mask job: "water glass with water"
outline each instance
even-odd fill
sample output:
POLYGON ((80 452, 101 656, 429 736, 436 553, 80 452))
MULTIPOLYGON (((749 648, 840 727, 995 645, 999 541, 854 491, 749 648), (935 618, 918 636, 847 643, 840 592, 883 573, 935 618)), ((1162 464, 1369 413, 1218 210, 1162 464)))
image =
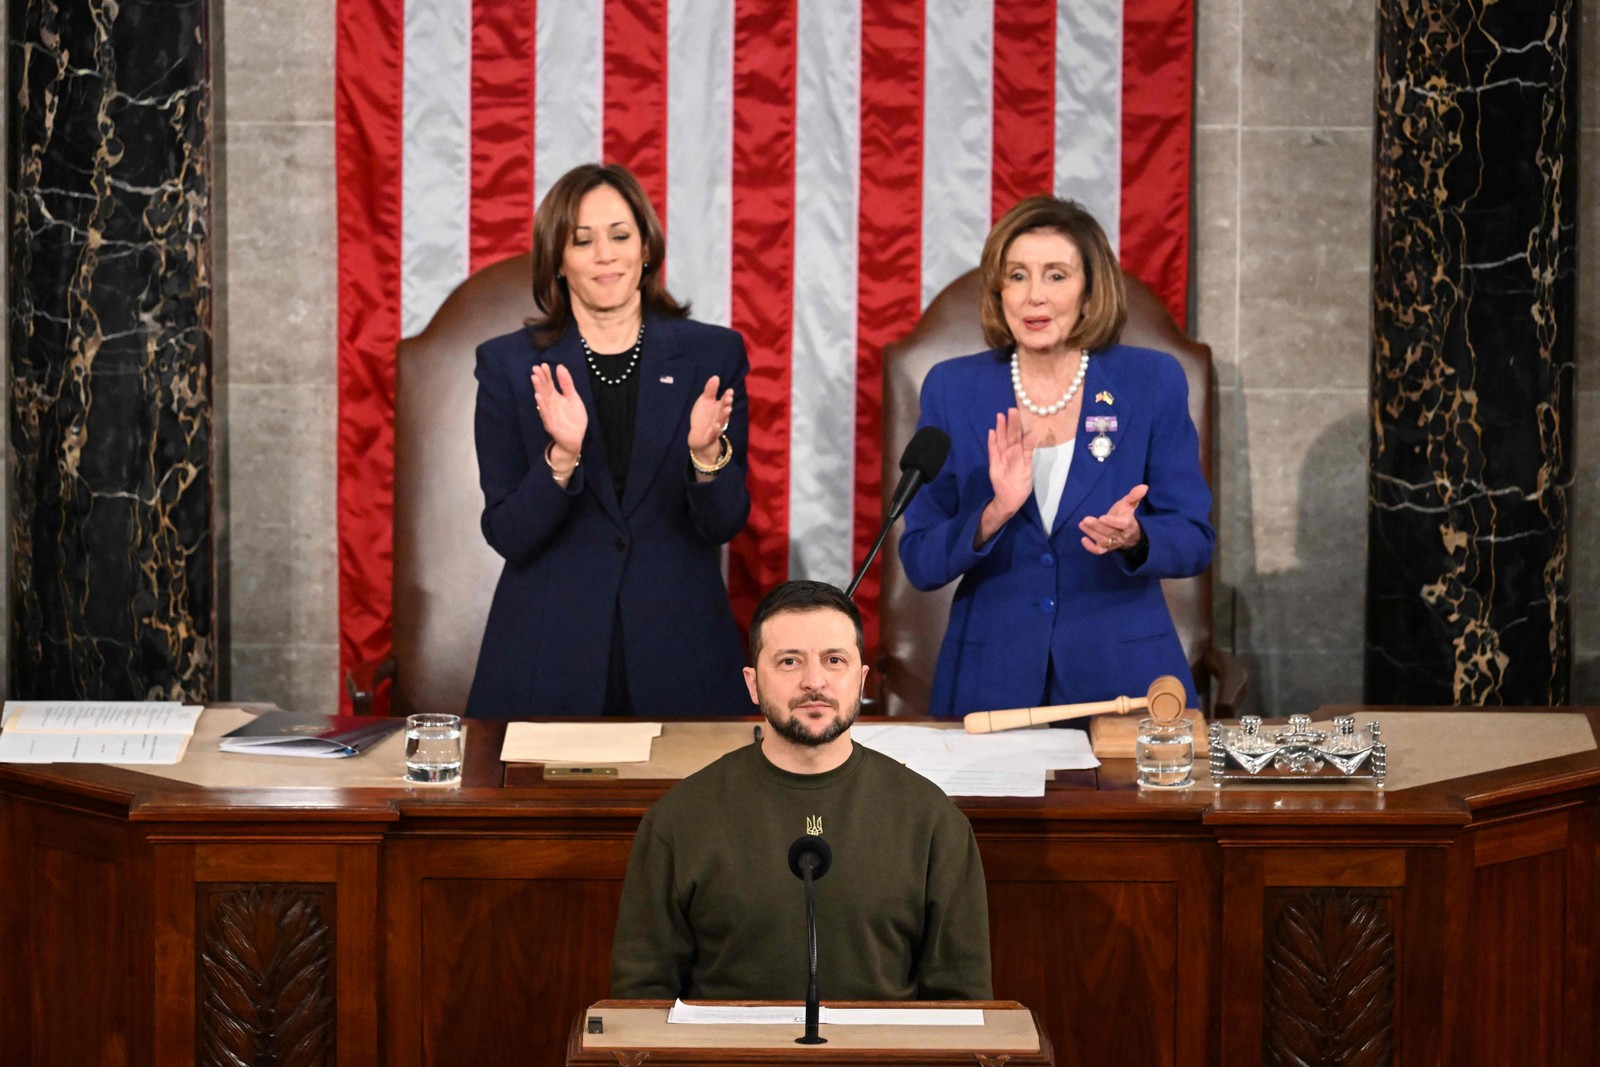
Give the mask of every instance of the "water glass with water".
POLYGON ((459 781, 463 759, 462 722, 460 716, 447 714, 415 714, 407 717, 405 736, 405 777, 407 781, 423 783, 446 783, 459 781))
POLYGON ((1144 718, 1139 721, 1135 756, 1138 780, 1140 787, 1175 789, 1189 786, 1192 782, 1194 750, 1192 721, 1184 718, 1162 721, 1151 718, 1144 718))

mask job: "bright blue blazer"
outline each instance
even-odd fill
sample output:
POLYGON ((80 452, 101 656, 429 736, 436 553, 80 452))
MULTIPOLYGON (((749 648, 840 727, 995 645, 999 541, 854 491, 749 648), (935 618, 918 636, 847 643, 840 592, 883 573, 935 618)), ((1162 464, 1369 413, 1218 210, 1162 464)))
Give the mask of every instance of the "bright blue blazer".
POLYGON ((480 525, 489 545, 506 560, 493 600, 467 706, 470 717, 501 718, 601 715, 614 620, 620 617, 631 698, 638 713, 650 717, 749 714, 752 708, 742 677, 744 655, 720 570, 720 547, 742 529, 751 506, 745 481, 748 429, 745 383, 748 365, 743 339, 731 329, 647 314, 639 367, 640 385, 633 448, 625 494, 619 499, 610 476, 585 359, 574 327, 548 349, 537 351, 526 329, 490 340, 477 348, 476 452, 485 502, 480 525), (539 361, 567 367, 590 415, 579 466, 565 490, 554 481, 543 454, 549 439, 537 413, 529 374, 539 361), (695 482, 687 442, 690 410, 712 374, 736 394, 728 430, 734 457, 712 482, 695 482))
POLYGON ((1082 389, 1083 403, 1072 461, 1052 533, 1047 535, 1034 497, 983 548, 972 548, 981 512, 994 496, 988 473, 987 437, 998 413, 1016 405, 1009 374, 1009 350, 987 352, 941 362, 928 373, 921 394, 921 426, 936 426, 950 434, 952 451, 942 472, 913 499, 898 548, 908 580, 919 589, 931 590, 959 579, 938 661, 929 713, 938 716, 1040 704, 1052 656, 1059 698, 1075 703, 1144 693, 1153 679, 1167 673, 1184 680, 1191 707, 1198 707, 1191 672, 1164 600, 1159 579, 1198 575, 1209 565, 1215 537, 1209 521, 1210 494, 1199 467, 1198 436, 1188 411, 1186 377, 1176 360, 1165 353, 1118 345, 1091 356, 1082 389), (1081 546, 1080 519, 1104 514, 1135 485, 1150 486, 1137 514, 1150 549, 1136 568, 1117 552, 1095 557, 1081 546), (1102 462, 1091 456, 1085 421, 1094 416, 1116 416, 1112 453, 1102 462))

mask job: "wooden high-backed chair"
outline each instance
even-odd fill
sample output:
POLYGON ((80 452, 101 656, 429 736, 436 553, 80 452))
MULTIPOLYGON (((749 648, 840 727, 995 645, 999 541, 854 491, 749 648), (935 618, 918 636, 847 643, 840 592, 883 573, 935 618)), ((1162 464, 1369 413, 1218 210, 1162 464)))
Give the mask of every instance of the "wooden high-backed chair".
POLYGON ((421 711, 459 714, 465 706, 493 593, 504 562, 487 544, 478 525, 483 506, 474 446, 475 350, 479 343, 518 328, 537 311, 532 301, 530 256, 522 255, 478 271, 453 292, 420 335, 401 341, 397 351, 394 447, 394 536, 392 653, 355 671, 347 681, 357 712, 372 711, 372 693, 381 681, 391 678, 390 709, 395 715, 421 711))
MULTIPOLYGON (((979 318, 979 271, 973 270, 954 281, 936 297, 908 337, 885 348, 883 360, 883 483, 887 499, 899 477, 898 458, 917 427, 920 387, 929 369, 942 360, 986 349, 979 318)), ((956 582, 926 594, 909 585, 898 558, 898 523, 883 548, 878 674, 881 711, 891 715, 925 714, 956 582)), ((1209 571, 1193 578, 1163 581, 1164 592, 1208 715, 1230 717, 1243 698, 1247 675, 1235 658, 1213 646, 1212 579, 1209 571)), ((1121 338, 1125 343, 1172 353, 1183 366, 1188 380, 1190 411, 1199 435, 1202 472, 1210 483, 1212 474, 1213 377, 1210 348, 1185 336, 1155 294, 1125 271, 1129 316, 1121 338)))

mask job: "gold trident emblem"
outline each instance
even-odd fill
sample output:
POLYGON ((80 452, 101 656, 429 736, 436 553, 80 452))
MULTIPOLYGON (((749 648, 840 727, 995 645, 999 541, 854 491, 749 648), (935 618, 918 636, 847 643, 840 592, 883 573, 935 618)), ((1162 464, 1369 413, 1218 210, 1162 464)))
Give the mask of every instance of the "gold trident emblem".
POLYGON ((813 836, 821 836, 823 833, 822 816, 818 815, 806 817, 806 834, 813 836))

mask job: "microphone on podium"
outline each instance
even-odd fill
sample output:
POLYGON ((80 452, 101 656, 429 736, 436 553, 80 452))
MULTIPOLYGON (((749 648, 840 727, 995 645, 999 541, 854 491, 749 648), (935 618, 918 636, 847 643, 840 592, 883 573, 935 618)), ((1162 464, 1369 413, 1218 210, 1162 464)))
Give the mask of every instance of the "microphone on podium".
POLYGON ((845 591, 846 597, 853 597, 855 591, 880 549, 893 523, 901 517, 911 500, 922 485, 936 477, 946 461, 950 448, 950 438, 942 429, 926 425, 917 431, 902 453, 899 463, 902 474, 897 484, 879 533, 868 554, 845 591))
POLYGON ((832 855, 830 846, 818 836, 807 834, 795 839, 789 850, 788 860, 791 871, 804 882, 806 906, 808 958, 808 981, 805 1011, 805 1033, 795 1041, 802 1044, 822 1044, 828 1040, 818 1035, 820 1008, 816 927, 813 882, 825 875, 831 867, 832 855))

